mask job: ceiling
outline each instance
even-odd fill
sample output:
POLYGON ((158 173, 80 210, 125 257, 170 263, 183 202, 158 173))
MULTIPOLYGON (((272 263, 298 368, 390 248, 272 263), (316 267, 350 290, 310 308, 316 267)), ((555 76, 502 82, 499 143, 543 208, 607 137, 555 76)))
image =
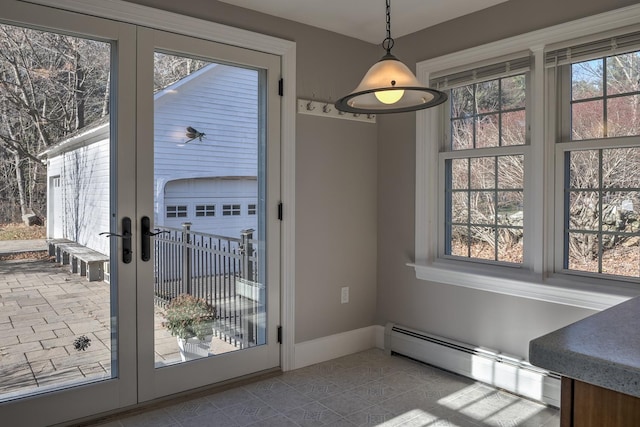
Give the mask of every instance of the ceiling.
MULTIPOLYGON (((381 0, 219 0, 227 3, 321 28, 376 44, 381 43, 386 36, 385 1, 381 0)), ((397 38, 440 23, 502 3, 508 0, 399 0, 391 2, 391 36, 397 38)))

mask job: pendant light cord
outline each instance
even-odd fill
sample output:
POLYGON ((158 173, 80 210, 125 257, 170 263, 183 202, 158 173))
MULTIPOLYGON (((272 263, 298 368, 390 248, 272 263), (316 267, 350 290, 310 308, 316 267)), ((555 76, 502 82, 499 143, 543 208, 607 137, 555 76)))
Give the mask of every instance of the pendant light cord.
POLYGON ((391 28, 390 5, 390 0, 386 0, 386 37, 382 43, 382 47, 386 50, 388 55, 391 55, 391 50, 394 44, 394 40, 391 36, 391 28))

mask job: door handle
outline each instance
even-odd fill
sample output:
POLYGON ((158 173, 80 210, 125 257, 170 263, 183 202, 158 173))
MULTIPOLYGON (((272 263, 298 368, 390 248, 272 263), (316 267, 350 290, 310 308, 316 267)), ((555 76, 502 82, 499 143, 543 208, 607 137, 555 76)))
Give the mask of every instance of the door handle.
POLYGON ((141 257, 142 261, 149 261, 151 256, 150 243, 150 237, 165 233, 170 235, 170 232, 166 230, 154 229, 154 232, 151 232, 150 228, 151 226, 149 217, 143 216, 141 219, 141 233, 142 237, 141 242, 141 257))
POLYGON ((141 219, 141 257, 142 261, 149 261, 151 256, 150 245, 150 239, 151 235, 150 228, 150 218, 144 215, 141 219))
POLYGON ((131 223, 131 219, 128 217, 123 217, 122 222, 122 234, 113 233, 109 232, 102 232, 98 235, 104 235, 107 237, 118 237, 122 238, 122 261, 126 264, 131 263, 132 259, 132 242, 131 223))

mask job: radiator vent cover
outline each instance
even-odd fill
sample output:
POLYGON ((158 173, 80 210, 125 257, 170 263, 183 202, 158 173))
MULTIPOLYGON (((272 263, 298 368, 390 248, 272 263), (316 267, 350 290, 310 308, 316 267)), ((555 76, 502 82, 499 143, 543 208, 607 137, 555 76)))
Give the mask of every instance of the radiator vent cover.
POLYGON ((405 327, 392 323, 388 323, 385 329, 385 350, 412 358, 419 361, 465 376, 524 397, 539 401, 556 407, 560 407, 560 377, 556 374, 539 368, 518 357, 505 354, 487 348, 479 347, 405 327))

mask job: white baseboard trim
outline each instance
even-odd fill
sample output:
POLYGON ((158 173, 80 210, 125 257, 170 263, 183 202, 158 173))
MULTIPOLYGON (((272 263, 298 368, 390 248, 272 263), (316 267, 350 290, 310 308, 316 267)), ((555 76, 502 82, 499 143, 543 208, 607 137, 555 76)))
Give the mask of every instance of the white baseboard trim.
POLYGON ((366 327, 295 344, 294 353, 294 365, 293 369, 296 369, 366 350, 372 348, 384 349, 384 337, 385 327, 378 325, 374 325, 366 327))
MULTIPOLYGON (((473 351, 467 352, 428 340, 429 336, 418 338, 396 333, 394 346, 391 341, 392 329, 393 324, 388 324, 388 331, 383 326, 375 325, 303 342, 294 345, 294 370, 374 348, 397 352, 436 367, 456 373, 556 407, 560 406, 560 382, 558 378, 535 368, 526 362, 494 351, 475 346, 469 348, 482 351, 480 356, 472 355, 473 351), (385 332, 388 332, 388 342, 385 349, 385 332), (494 355, 496 360, 491 359, 494 355)), ((445 338, 437 337, 439 342, 451 342, 462 348, 470 345, 455 342, 445 338)))

